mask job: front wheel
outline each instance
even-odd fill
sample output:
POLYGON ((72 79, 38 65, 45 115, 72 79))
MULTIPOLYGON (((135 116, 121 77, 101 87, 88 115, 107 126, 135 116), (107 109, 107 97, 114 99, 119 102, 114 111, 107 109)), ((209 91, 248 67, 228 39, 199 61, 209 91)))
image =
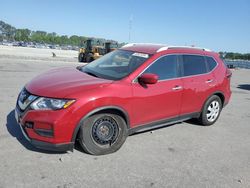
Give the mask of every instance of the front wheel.
POLYGON ((93 155, 102 155, 112 153, 116 151, 122 146, 126 139, 128 133, 126 123, 122 117, 118 115, 109 113, 103 113, 101 114, 96 114, 90 117, 83 121, 83 123, 80 128, 79 138, 80 144, 85 152, 86 152, 93 155))
POLYGON ((84 62, 84 55, 85 57, 84 53, 79 53, 78 58, 79 63, 80 62, 84 62))
POLYGON ((218 96, 214 95, 207 100, 204 106, 201 114, 199 118, 199 121, 202 125, 207 126, 211 125, 215 123, 219 117, 222 107, 222 103, 220 98, 218 96))

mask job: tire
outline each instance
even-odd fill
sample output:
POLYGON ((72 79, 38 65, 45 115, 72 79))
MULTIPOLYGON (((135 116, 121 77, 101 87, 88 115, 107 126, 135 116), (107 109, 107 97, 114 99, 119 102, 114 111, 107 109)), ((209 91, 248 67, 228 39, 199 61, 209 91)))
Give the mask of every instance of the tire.
POLYGON ((94 59, 92 55, 88 55, 86 59, 86 62, 89 63, 93 61, 94 59))
POLYGON ((78 56, 78 61, 80 62, 84 62, 84 53, 80 53, 78 56))
POLYGON ((79 141, 81 146, 85 152, 94 155, 102 155, 112 153, 116 151, 122 146, 125 141, 128 134, 128 130, 126 124, 124 120, 121 116, 115 114, 107 113, 102 113, 100 114, 96 114, 90 117, 83 121, 83 123, 80 128, 79 137, 79 141))
POLYGON ((207 100, 203 108, 200 116, 198 120, 201 125, 208 126, 214 124, 216 122, 220 115, 220 113, 222 109, 222 104, 221 100, 218 96, 214 95, 207 100))

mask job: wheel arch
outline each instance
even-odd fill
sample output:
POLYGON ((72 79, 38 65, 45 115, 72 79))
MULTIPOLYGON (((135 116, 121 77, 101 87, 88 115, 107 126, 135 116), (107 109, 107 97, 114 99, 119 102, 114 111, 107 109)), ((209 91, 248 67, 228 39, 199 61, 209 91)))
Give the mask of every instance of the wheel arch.
POLYGON ((218 96, 221 100, 222 104, 222 108, 224 106, 225 98, 224 94, 222 94, 224 93, 220 91, 216 91, 214 92, 210 95, 207 97, 202 106, 201 110, 202 112, 202 108, 203 110, 205 103, 206 105, 207 100, 214 95, 218 96))
POLYGON ((113 113, 121 116, 124 120, 126 122, 127 128, 128 130, 130 127, 130 121, 128 113, 123 109, 121 107, 115 106, 103 106, 105 107, 100 107, 95 109, 88 113, 83 117, 75 128, 74 132, 73 133, 71 141, 74 142, 75 142, 76 139, 81 125, 82 125, 83 121, 89 117, 95 114, 102 113, 113 113))
MULTIPOLYGON (((218 91, 212 94, 218 96, 221 100, 222 104, 222 108, 224 106, 225 98, 224 94, 222 92, 218 91)), ((210 98, 212 96, 211 94, 210 98)))

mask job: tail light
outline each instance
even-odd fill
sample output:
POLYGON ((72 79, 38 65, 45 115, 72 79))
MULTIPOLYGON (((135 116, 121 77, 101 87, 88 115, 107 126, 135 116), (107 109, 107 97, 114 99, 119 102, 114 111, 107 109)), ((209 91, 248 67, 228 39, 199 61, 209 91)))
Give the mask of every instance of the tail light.
POLYGON ((226 76, 227 78, 231 78, 232 77, 232 73, 230 69, 227 68, 226 71, 226 76))

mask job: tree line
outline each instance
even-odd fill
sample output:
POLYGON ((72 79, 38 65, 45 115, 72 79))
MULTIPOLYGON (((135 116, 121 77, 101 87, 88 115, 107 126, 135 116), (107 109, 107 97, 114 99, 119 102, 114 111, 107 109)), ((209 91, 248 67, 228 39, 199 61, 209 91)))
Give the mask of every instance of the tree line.
MULTIPOLYGON (((6 40, 9 41, 17 41, 30 42, 45 43, 49 44, 66 45, 79 46, 79 47, 83 46, 88 37, 83 36, 71 35, 73 36, 62 35, 58 35, 56 32, 48 33, 44 31, 32 31, 28 29, 17 29, 9 24, 6 23, 0 20, 0 41, 6 40)), ((102 38, 93 38, 94 42, 98 45, 100 45, 104 44, 107 40, 102 38)), ((117 43, 117 41, 113 41, 113 40, 110 42, 117 43)))
POLYGON ((219 52, 220 56, 224 59, 237 60, 246 60, 250 61, 250 53, 241 54, 241 53, 225 52, 219 52))

